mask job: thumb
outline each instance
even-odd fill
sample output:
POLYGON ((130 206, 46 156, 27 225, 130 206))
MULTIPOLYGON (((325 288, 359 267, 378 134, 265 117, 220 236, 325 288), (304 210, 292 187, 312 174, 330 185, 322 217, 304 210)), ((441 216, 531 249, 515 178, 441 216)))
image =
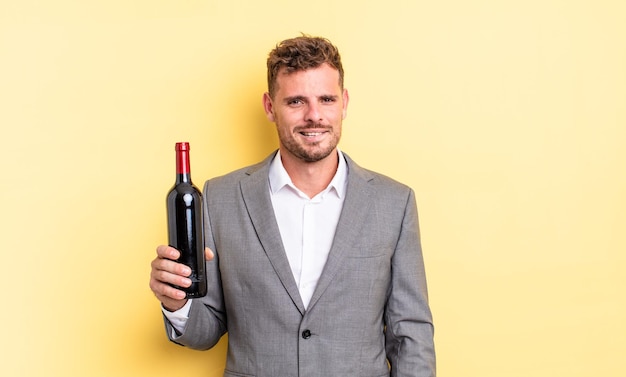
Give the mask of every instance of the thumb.
POLYGON ((205 248, 205 257, 208 262, 214 258, 214 254, 212 250, 210 248, 206 247, 205 248))

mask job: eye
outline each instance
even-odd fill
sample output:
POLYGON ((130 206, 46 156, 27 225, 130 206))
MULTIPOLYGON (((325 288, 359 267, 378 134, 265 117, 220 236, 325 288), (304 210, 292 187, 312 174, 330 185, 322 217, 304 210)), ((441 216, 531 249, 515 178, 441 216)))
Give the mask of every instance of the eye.
POLYGON ((293 107, 297 107, 300 106, 304 104, 304 100, 302 98, 298 97, 292 97, 294 98, 289 98, 284 102, 288 105, 287 106, 293 107))
POLYGON ((336 102, 336 97, 330 96, 325 96, 327 97, 322 97, 321 101, 324 103, 332 103, 336 102))

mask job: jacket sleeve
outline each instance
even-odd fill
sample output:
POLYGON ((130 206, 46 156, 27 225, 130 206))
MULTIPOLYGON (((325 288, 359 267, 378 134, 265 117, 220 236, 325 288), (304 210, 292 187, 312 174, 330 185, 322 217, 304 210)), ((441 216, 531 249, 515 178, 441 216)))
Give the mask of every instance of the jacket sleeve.
POLYGON ((409 190, 401 230, 396 248, 391 263, 392 267, 391 285, 385 311, 385 326, 386 350, 391 369, 391 377, 434 377, 436 373, 434 341, 434 330, 431 311, 429 307, 425 271, 421 247, 416 201, 413 190, 409 190))

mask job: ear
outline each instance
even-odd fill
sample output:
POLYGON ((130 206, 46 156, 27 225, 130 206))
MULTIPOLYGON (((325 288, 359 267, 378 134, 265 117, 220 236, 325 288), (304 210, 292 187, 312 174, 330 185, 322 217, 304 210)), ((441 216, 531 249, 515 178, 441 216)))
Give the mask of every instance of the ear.
POLYGON ((263 94, 263 100, 262 98, 264 110, 269 121, 274 122, 275 122, 272 99, 271 98, 268 92, 267 92, 263 94))
POLYGON ((344 89, 343 92, 343 104, 342 115, 342 119, 345 119, 347 115, 347 110, 349 99, 348 89, 344 89))

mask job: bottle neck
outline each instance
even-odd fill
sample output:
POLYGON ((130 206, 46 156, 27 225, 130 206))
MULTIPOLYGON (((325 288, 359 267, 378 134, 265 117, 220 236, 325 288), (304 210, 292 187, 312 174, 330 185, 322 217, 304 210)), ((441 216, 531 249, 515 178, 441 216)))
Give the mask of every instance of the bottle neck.
POLYGON ((176 150, 176 183, 191 183, 190 165, 189 150, 176 150))

